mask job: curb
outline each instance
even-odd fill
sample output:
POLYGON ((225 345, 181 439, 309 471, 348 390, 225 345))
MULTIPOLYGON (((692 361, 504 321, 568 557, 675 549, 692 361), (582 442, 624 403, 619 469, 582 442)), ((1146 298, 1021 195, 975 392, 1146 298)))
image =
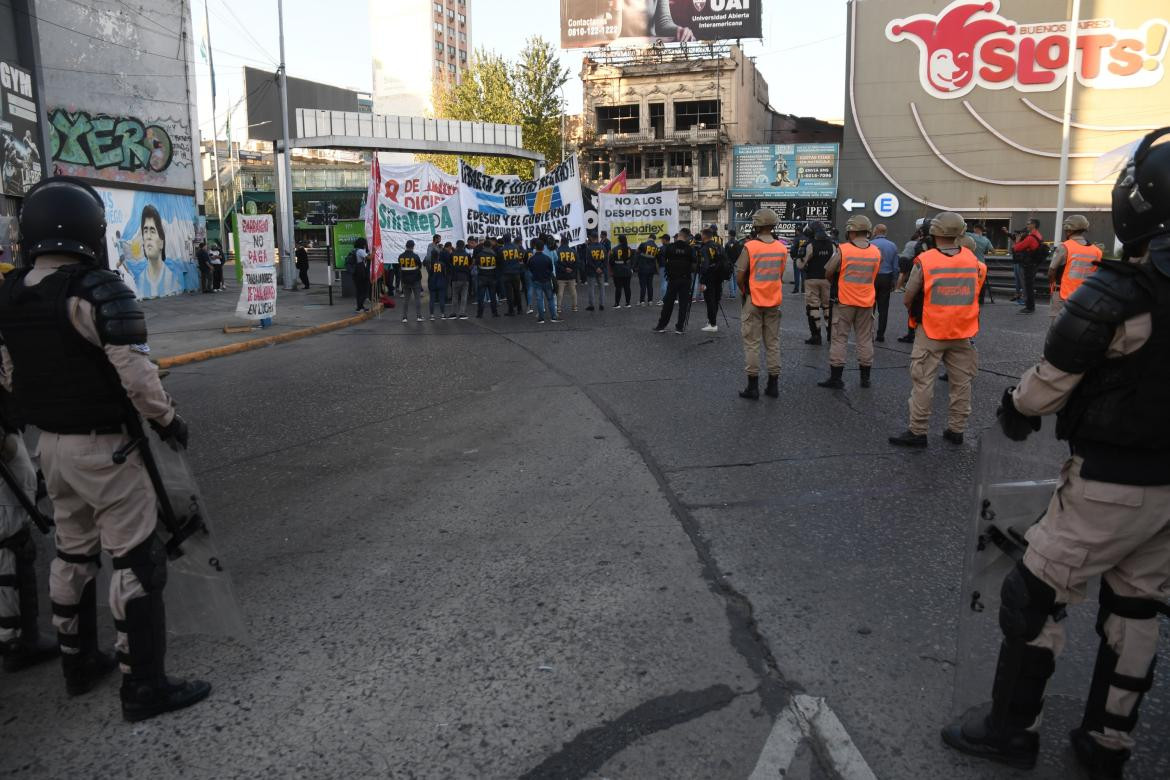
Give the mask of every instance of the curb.
POLYGON ((161 369, 166 369, 258 349, 269 346, 294 341, 311 336, 345 328, 372 319, 380 313, 380 308, 343 319, 280 334, 248 340, 218 347, 210 348, 158 359, 157 366, 161 369))

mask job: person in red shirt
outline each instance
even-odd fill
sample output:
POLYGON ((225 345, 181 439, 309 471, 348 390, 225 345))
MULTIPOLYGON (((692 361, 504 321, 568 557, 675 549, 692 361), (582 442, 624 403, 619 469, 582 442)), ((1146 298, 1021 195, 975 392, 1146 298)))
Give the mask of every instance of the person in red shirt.
POLYGON ((1024 302, 1024 307, 1019 313, 1030 314, 1035 312, 1035 279, 1037 267, 1042 260, 1046 259, 1046 251, 1040 229, 1039 221, 1034 218, 1028 220, 1028 231, 1020 240, 1013 243, 1013 255, 1021 266, 1023 274, 1024 302))

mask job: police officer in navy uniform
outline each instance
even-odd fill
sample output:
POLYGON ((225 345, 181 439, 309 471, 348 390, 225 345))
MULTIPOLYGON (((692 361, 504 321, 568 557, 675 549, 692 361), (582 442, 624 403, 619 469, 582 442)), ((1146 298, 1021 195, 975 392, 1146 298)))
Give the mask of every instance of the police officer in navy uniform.
POLYGON ((167 551, 156 530, 158 519, 156 494, 138 451, 130 452, 123 463, 115 463, 113 453, 127 444, 126 415, 139 414, 154 426, 162 439, 185 447, 188 429, 161 385, 156 367, 147 359, 145 319, 132 291, 107 267, 104 202, 92 188, 76 179, 57 177, 42 180, 26 195, 20 221, 25 256, 33 265, 8 274, 0 288, 0 327, 4 365, 12 365, 11 382, 19 412, 42 432, 37 446, 55 516, 57 557, 51 564, 50 593, 68 694, 83 694, 114 667, 111 658, 97 648, 96 579, 100 551, 104 548, 113 561, 109 601, 117 632, 116 649, 123 673, 121 697, 123 717, 134 722, 195 704, 211 692, 208 682, 175 680, 165 674, 166 629, 163 590, 167 580, 167 551))
POLYGON ((1081 725, 1069 734, 1075 755, 1093 778, 1121 778, 1130 753, 1142 697, 1152 686, 1159 631, 1157 615, 1167 612, 1165 596, 1170 577, 1170 355, 1170 141, 1170 126, 1145 136, 1113 189, 1113 225, 1125 251, 1121 261, 1105 261, 1070 297, 1048 333, 1042 361, 1024 373, 1018 386, 1005 392, 997 417, 1007 436, 1020 442, 1041 427, 1041 416, 1056 413, 1056 437, 1069 441, 1071 453, 1046 514, 1027 532, 1028 550, 1003 583, 999 621, 1004 635, 996 668, 990 715, 970 714, 943 729, 943 740, 958 751, 1023 768, 1035 765, 1045 688, 1065 639, 1060 621, 1065 605, 1083 600, 1087 580, 1101 573, 1097 631, 1101 639, 1081 725))

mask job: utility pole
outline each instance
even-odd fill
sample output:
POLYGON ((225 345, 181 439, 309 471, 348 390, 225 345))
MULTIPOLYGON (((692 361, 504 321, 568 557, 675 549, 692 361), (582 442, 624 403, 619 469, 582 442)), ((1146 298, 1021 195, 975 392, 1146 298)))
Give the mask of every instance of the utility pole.
MULTIPOLYGON (((208 9, 209 0, 205 0, 205 24, 207 32, 207 52, 211 82, 212 128, 214 177, 216 193, 216 211, 219 227, 220 242, 223 246, 224 226, 225 222, 223 214, 220 175, 220 167, 218 153, 218 134, 216 104, 216 91, 213 56, 208 9)), ((230 153, 230 138, 229 140, 229 155, 230 153)))
POLYGON ((293 234, 293 212, 291 170, 291 154, 288 119, 287 78, 283 21, 283 0, 277 0, 278 11, 280 61, 278 71, 280 86, 280 105, 283 136, 283 161, 279 168, 281 174, 278 178, 277 184, 280 204, 279 212, 280 220, 280 251, 285 290, 294 289, 293 234))
POLYGON ((1059 242, 1062 236, 1062 228, 1066 206, 1070 147, 1070 128, 1074 89, 1076 76, 1077 29, 1079 25, 1081 6, 1081 0, 1072 0, 1072 9, 1070 25, 1068 33, 1068 60, 1065 97, 1062 121, 1062 140, 1058 183, 1057 208, 1053 230, 1054 241, 1059 242))

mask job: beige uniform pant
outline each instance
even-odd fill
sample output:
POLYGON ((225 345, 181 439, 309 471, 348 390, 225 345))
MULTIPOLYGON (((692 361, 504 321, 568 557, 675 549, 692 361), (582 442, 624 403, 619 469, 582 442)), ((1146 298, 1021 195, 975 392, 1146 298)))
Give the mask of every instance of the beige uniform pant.
POLYGON ((912 386, 909 402, 909 431, 921 435, 928 434, 938 365, 942 362, 947 369, 949 388, 948 428, 955 433, 964 433, 970 415, 972 386, 978 363, 978 354, 970 339, 936 340, 928 337, 923 328, 918 327, 911 355, 910 371, 912 386))
POLYGON ((814 319, 818 328, 829 326, 829 315, 831 299, 831 283, 825 279, 805 279, 804 283, 805 293, 805 305, 809 315, 814 319))
MULTIPOLYGON (((1023 561, 1029 570, 1055 590, 1057 602, 1074 604, 1084 600, 1086 581, 1100 574, 1118 596, 1165 600, 1170 586, 1170 486, 1141 487, 1081 479, 1082 458, 1073 456, 1064 464, 1057 489, 1043 518, 1025 534, 1029 545, 1023 561)), ((1138 620, 1111 615, 1104 621, 1104 637, 1119 658, 1115 673, 1144 679, 1157 652, 1158 619, 1138 620)), ((1063 624, 1049 618, 1040 635, 1029 644, 1050 649, 1059 656, 1065 641, 1063 624)), ((1140 694, 1111 686, 1107 698, 1106 711, 1124 717, 1130 714, 1140 694)), ((1108 729, 1093 735, 1102 746, 1113 749, 1132 749, 1135 742, 1129 733, 1108 729)))
POLYGON ((1051 294, 1050 299, 1049 311, 1050 315, 1050 321, 1055 320, 1062 311, 1065 306, 1058 289, 1051 294))
POLYGON ((575 280, 557 280, 558 311, 562 317, 565 312, 570 311, 568 302, 570 297, 572 300, 572 311, 576 311, 578 307, 577 290, 577 284, 575 280))
MULTIPOLYGON (((139 453, 135 450, 121 466, 113 462, 111 454, 128 440, 125 434, 60 435, 46 432, 41 435, 38 447, 47 488, 53 503, 57 551, 72 555, 95 557, 93 561, 78 564, 55 557, 50 568, 50 598, 55 605, 79 605, 85 587, 98 571, 96 556, 103 549, 112 557, 124 556, 153 533, 157 523, 156 495, 139 453)), ((147 593, 131 569, 115 569, 111 575, 109 602, 115 620, 125 620, 125 603, 147 593)), ((59 633, 67 637, 78 633, 78 616, 65 617, 54 614, 53 622, 59 633)), ((121 654, 129 651, 125 634, 118 632, 115 647, 121 654)), ((63 653, 78 652, 65 641, 61 642, 63 653)))
POLYGON ((780 332, 781 312, 779 307, 758 308, 750 301, 750 294, 744 301, 741 311, 741 333, 745 357, 745 371, 750 376, 758 376, 760 371, 760 349, 762 340, 765 353, 767 371, 769 375, 778 375, 780 371, 780 332))
MULTIPOLYGON (((13 434, 4 438, 3 456, 14 477, 29 497, 34 496, 36 488, 35 470, 23 440, 20 436, 13 434)), ((0 542, 9 539, 26 528, 31 523, 26 512, 6 483, 0 481, 0 542)), ((18 618, 20 614, 19 593, 15 587, 0 585, 0 618, 18 618)), ((0 547, 0 577, 16 575, 16 550, 0 547)), ((0 626, 0 642, 6 642, 18 638, 21 629, 0 626)))
POLYGON ((873 342, 875 322, 873 309, 837 304, 833 309, 830 354, 830 366, 841 367, 845 365, 849 333, 854 330, 858 361, 861 366, 872 366, 874 354, 873 342))

